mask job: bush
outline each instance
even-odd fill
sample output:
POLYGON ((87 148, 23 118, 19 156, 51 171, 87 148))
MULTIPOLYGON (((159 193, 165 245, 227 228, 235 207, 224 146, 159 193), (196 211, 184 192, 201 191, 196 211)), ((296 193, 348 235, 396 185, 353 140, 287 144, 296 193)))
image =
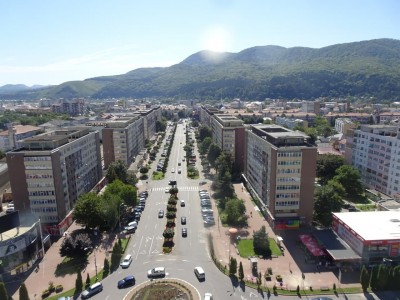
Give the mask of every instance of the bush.
POLYGON ((278 282, 282 282, 283 280, 282 276, 280 275, 276 275, 276 279, 278 282))
POLYGON ((50 293, 51 294, 49 290, 45 289, 47 290, 42 291, 42 297, 41 295, 42 299, 49 297, 50 293))
POLYGON ((169 253, 173 250, 172 249, 171 247, 163 247, 163 253, 169 253))
POLYGON ((57 285, 55 288, 55 292, 58 293, 62 291, 63 291, 63 286, 61 285, 57 285))
POLYGON ((273 274, 272 269, 273 268, 269 267, 267 269, 268 274, 271 275, 273 274))

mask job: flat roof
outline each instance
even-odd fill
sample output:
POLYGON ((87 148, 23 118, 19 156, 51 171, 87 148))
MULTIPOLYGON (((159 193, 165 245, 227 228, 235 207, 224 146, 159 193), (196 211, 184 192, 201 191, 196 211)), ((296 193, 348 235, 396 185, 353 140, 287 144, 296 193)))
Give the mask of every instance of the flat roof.
POLYGON ((353 260, 360 259, 359 255, 353 251, 351 247, 330 229, 325 229, 323 230, 317 230, 313 231, 313 235, 314 235, 316 239, 324 245, 325 249, 334 260, 353 260))
POLYGON ((367 241, 382 240, 395 240, 400 239, 400 211, 374 211, 372 212, 355 212, 333 213, 333 216, 348 226, 363 239, 367 241))

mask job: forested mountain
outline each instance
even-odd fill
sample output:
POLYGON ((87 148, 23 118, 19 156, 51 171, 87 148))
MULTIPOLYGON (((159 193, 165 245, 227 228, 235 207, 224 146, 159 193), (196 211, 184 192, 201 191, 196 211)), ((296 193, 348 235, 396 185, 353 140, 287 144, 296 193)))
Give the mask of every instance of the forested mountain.
POLYGON ((95 98, 124 97, 142 98, 147 97, 169 97, 199 99, 239 98, 257 100, 268 98, 297 98, 308 99, 324 96, 372 96, 384 100, 400 100, 400 41, 391 39, 374 40, 334 45, 318 49, 300 47, 286 48, 278 46, 259 46, 246 49, 238 53, 216 53, 209 51, 201 51, 190 56, 178 64, 164 68, 143 68, 134 70, 122 75, 91 78, 83 81, 75 81, 34 91, 30 90, 16 93, 2 93, 0 88, 0 98, 36 98, 40 97, 59 98, 68 98, 82 96, 90 96, 95 98))

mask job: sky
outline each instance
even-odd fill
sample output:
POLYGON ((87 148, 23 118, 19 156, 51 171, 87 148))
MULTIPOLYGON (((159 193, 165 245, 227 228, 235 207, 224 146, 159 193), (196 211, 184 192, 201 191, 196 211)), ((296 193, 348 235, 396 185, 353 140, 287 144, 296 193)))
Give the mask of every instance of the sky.
POLYGON ((122 74, 135 69, 146 67, 166 67, 179 63, 189 56, 202 50, 211 50, 221 52, 238 52, 254 46, 275 45, 286 47, 297 46, 319 48, 335 44, 382 38, 400 39, 400 1, 396 0, 273 0, 118 0, 114 1, 106 0, 13 0, 0 2, 0 87, 6 84, 47 85, 101 76, 122 74))

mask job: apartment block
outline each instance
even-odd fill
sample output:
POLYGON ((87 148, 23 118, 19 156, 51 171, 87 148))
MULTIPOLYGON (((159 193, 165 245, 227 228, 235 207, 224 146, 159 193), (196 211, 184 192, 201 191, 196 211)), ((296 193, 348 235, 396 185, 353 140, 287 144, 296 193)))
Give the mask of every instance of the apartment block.
POLYGON ((80 195, 90 191, 102 177, 99 132, 90 132, 87 127, 72 128, 45 133, 23 140, 20 148, 6 153, 7 161, 11 187, 15 208, 21 211, 29 211, 41 219, 41 223, 59 225, 67 217, 73 208, 76 201, 80 195))
POLYGON ((281 126, 260 124, 250 126, 246 131, 246 159, 244 177, 251 192, 260 199, 267 213, 269 223, 276 229, 286 229, 297 228, 302 224, 309 224, 312 220, 314 196, 314 187, 317 153, 317 148, 308 142, 309 137, 300 131, 292 131, 281 126))
POLYGON ((156 131, 156 122, 157 120, 161 120, 161 107, 156 107, 154 108, 136 111, 135 114, 139 115, 143 117, 144 127, 144 138, 146 139, 150 139, 155 135, 156 131))
POLYGON ((7 131, 0 132, 0 150, 5 152, 18 147, 18 142, 23 139, 33 136, 41 132, 43 130, 39 127, 28 125, 14 125, 10 124, 7 131))
POLYGON ((348 129, 352 129, 356 127, 356 125, 351 119, 347 118, 337 118, 335 121, 335 129, 338 133, 342 133, 344 134, 346 133, 348 129))
POLYGON ((140 116, 131 116, 129 117, 121 117, 112 121, 108 121, 102 131, 103 151, 104 165, 106 169, 111 163, 119 160, 123 162, 128 166, 135 160, 135 158, 144 147, 145 145, 144 122, 144 118, 140 116))
POLYGON ((374 189, 387 195, 398 197, 400 196, 400 150, 400 133, 398 125, 362 125, 359 130, 349 130, 349 136, 352 137, 347 139, 346 150, 346 157, 352 165, 360 171, 362 180, 369 189, 374 189))
POLYGON ((58 113, 64 113, 68 114, 72 116, 75 116, 84 114, 85 110, 85 100, 80 98, 81 99, 74 99, 70 100, 66 99, 61 99, 58 103, 52 104, 51 108, 53 112, 58 113))
POLYGON ((214 114, 220 114, 224 113, 220 110, 216 108, 209 106, 202 106, 200 110, 200 122, 205 125, 211 128, 212 127, 213 117, 214 114))
POLYGON ((236 168, 243 171, 244 163, 244 153, 245 155, 244 146, 244 130, 243 121, 234 116, 222 114, 214 114, 211 125, 213 142, 217 145, 224 151, 230 154, 234 162, 236 168))

